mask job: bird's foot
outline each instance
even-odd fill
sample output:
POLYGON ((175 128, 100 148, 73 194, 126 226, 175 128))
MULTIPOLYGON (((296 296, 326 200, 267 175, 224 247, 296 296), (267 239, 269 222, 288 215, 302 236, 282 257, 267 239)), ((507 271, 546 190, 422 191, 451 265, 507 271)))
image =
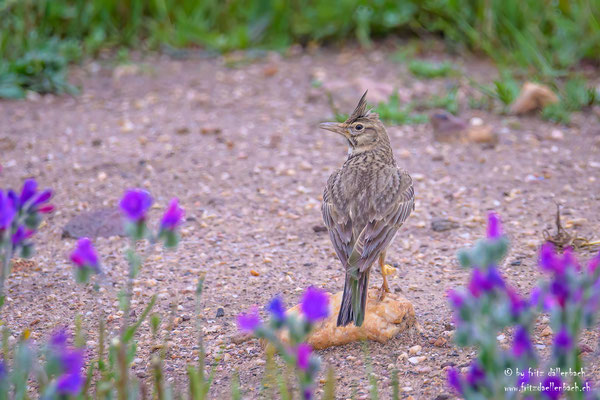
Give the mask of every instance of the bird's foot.
POLYGON ((390 293, 390 290, 388 286, 384 284, 384 285, 381 286, 378 291, 377 301, 380 302, 384 300, 386 296, 387 293, 390 293))
MULTIPOLYGON (((382 274, 386 276, 392 275, 396 273, 397 269, 394 267, 388 264, 385 264, 382 269, 382 274)), ((389 293, 389 290, 388 291, 389 293)))

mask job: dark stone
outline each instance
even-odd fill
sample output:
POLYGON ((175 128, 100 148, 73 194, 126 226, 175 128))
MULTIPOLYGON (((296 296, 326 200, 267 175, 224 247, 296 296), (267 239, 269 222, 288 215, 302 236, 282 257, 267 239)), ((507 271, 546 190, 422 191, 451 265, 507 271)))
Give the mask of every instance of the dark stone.
POLYGON ((521 260, 516 260, 511 262, 511 266, 520 266, 522 264, 521 260))
POLYGON ((183 316, 181 317, 183 321, 188 321, 190 320, 190 316, 186 314, 183 314, 185 315, 181 315, 183 316))
POLYGON ((107 208, 81 213, 70 220, 63 229, 62 238, 76 238, 87 237, 92 238, 118 236, 125 236, 124 225, 121 213, 118 208, 107 208))
POLYGON ((459 226, 460 225, 456 222, 448 219, 442 218, 434 218, 431 223, 431 229, 436 232, 442 232, 458 228, 459 226))
POLYGON ((224 317, 225 313, 224 314, 224 309, 221 307, 219 307, 217 311, 216 316, 217 318, 222 317, 224 317))
POLYGON ((0 140, 0 150, 3 151, 10 151, 15 149, 16 145, 15 141, 7 137, 1 137, 0 140))
POLYGON ((451 398, 451 396, 447 394, 441 394, 437 396, 433 399, 436 400, 447 400, 451 398))
POLYGON ((316 233, 322 232, 326 232, 328 228, 322 225, 316 225, 312 227, 313 231, 316 233))

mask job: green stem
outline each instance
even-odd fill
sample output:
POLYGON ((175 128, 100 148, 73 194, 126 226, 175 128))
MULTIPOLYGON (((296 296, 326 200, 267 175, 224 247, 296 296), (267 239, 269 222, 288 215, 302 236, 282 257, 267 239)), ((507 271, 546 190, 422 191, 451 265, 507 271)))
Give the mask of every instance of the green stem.
POLYGON ((2 268, 0 272, 0 308, 3 306, 5 298, 5 282, 8 277, 10 270, 10 264, 12 256, 12 244, 10 238, 10 229, 4 229, 4 236, 0 242, 4 243, 4 246, 0 255, 2 259, 2 268))

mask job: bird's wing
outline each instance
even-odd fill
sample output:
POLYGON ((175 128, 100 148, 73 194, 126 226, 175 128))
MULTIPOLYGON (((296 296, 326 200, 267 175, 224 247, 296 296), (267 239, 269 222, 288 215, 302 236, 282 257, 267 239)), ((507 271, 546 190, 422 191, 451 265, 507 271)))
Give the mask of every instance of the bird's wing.
POLYGON ((414 191, 411 178, 406 171, 394 168, 376 199, 373 215, 371 216, 355 242, 352 253, 349 258, 348 263, 353 273, 362 272, 369 268, 381 252, 385 250, 389 245, 400 227, 408 217, 414 208, 414 191))
POLYGON ((330 176, 323 195, 322 212, 323 219, 325 224, 328 229, 336 254, 341 261, 344 267, 346 267, 348 259, 352 251, 353 246, 352 233, 352 222, 344 210, 340 210, 335 204, 333 197, 334 183, 340 172, 339 170, 330 176))

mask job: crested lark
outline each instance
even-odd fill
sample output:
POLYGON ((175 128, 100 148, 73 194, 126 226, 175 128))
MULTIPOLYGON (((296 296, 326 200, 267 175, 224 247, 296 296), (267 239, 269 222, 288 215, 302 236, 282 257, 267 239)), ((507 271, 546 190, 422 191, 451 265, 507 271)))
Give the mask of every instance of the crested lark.
POLYGON ((387 273, 384 262, 386 251, 398 230, 414 208, 414 192, 410 175, 404 170, 396 166, 388 135, 377 114, 366 111, 366 91, 351 116, 343 123, 322 123, 319 127, 343 135, 349 144, 348 156, 341 169, 336 170, 329 178, 323 195, 322 214, 337 255, 346 271, 345 283, 342 301, 337 321, 337 326, 344 326, 352 322, 357 326, 361 326, 364 320, 370 270, 373 263, 378 258, 383 277, 383 284, 380 290, 380 300, 389 290, 386 277, 387 273))

